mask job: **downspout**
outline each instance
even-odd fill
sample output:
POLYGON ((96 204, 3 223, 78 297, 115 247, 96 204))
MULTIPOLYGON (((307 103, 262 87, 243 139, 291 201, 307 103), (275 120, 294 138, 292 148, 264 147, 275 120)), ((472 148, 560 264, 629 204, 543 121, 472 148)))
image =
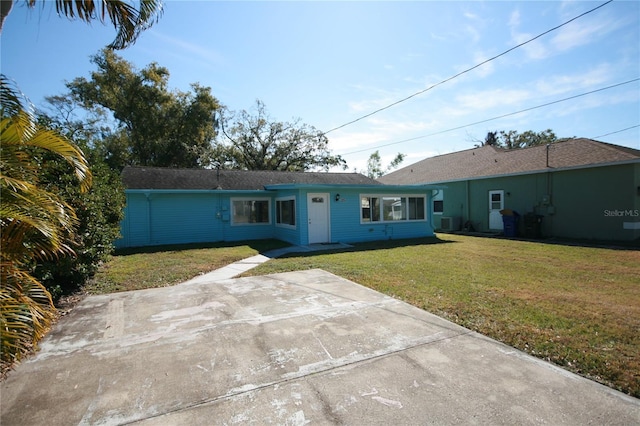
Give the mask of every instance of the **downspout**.
POLYGON ((552 200, 553 200, 552 189, 552 173, 551 168, 549 162, 550 144, 546 144, 546 152, 547 184, 547 197, 548 195, 546 217, 549 222, 549 236, 552 237, 553 235, 553 214, 555 213, 552 200))
POLYGON ((465 190, 466 196, 465 209, 466 221, 463 221, 463 224, 467 222, 467 221, 471 222, 470 209, 470 181, 466 180, 465 184, 466 184, 465 190))
POLYGON ((441 190, 440 189, 436 189, 431 191, 431 198, 427 200, 428 205, 432 207, 428 210, 430 213, 429 221, 432 231, 435 232, 436 226, 435 228, 434 215, 434 198, 439 194, 441 190), (435 195, 434 193, 435 190, 435 195))

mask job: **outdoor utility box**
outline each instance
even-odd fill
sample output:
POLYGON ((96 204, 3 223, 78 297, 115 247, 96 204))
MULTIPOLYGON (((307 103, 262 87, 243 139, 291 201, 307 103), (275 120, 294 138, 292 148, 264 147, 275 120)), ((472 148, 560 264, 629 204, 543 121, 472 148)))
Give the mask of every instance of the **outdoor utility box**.
POLYGON ((460 230, 461 222, 461 218, 459 217, 447 217, 443 216, 442 218, 441 216, 441 230, 446 232, 447 231, 456 231, 460 230))
POLYGON ((509 237, 517 237, 517 232, 519 220, 520 215, 517 212, 510 209, 504 209, 500 211, 503 220, 504 236, 509 237))
POLYGON ((533 213, 528 213, 524 215, 524 234, 526 238, 533 238, 537 239, 542 238, 542 231, 541 233, 542 221, 544 216, 533 213))

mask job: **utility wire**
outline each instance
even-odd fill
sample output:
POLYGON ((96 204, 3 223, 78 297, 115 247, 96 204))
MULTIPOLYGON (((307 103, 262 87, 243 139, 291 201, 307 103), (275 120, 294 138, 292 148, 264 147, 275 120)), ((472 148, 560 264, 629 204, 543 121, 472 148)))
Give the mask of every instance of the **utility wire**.
POLYGON ((586 92, 561 99, 549 102, 517 111, 490 118, 444 130, 429 134, 415 137, 372 147, 350 152, 342 155, 344 156, 358 153, 411 141, 437 135, 488 122, 544 107, 563 102, 599 92, 617 87, 639 81, 640 77, 634 79, 586 92))
POLYGON ((593 137, 592 139, 596 139, 607 136, 619 133, 635 128, 640 127, 640 124, 632 126, 626 128, 615 131, 601 135, 593 137))
POLYGON ((575 17, 534 37, 509 49, 474 66, 441 81, 413 94, 406 97, 353 120, 324 132, 325 135, 329 133, 355 123, 373 115, 383 111, 417 96, 456 78, 477 68, 500 57, 537 39, 566 25, 586 15, 595 11, 612 2, 614 0, 610 0, 575 17))

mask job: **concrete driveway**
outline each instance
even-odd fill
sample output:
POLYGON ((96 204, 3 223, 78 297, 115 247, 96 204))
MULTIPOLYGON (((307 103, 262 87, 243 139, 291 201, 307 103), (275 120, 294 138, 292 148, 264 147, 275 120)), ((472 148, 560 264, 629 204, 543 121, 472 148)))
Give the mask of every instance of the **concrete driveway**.
POLYGON ((452 424, 576 424, 640 424, 640 401, 570 373, 421 310, 319 269, 265 276, 211 281, 201 279, 173 287, 88 297, 60 322, 42 343, 38 355, 18 366, 1 386, 1 425, 141 424, 145 425, 320 424, 385 425, 452 424))

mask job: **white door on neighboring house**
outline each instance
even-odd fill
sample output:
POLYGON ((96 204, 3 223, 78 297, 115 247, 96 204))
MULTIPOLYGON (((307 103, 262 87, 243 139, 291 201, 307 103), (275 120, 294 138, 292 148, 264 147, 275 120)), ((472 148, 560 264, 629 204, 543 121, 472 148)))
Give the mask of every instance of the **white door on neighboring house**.
POLYGON ((496 230, 503 230, 504 228, 502 217, 500 211, 504 209, 504 190, 493 190, 489 192, 489 229, 496 230))
POLYGON ((330 200, 328 193, 310 193, 307 195, 308 217, 308 244, 326 243, 330 242, 330 234, 329 205, 330 200))

